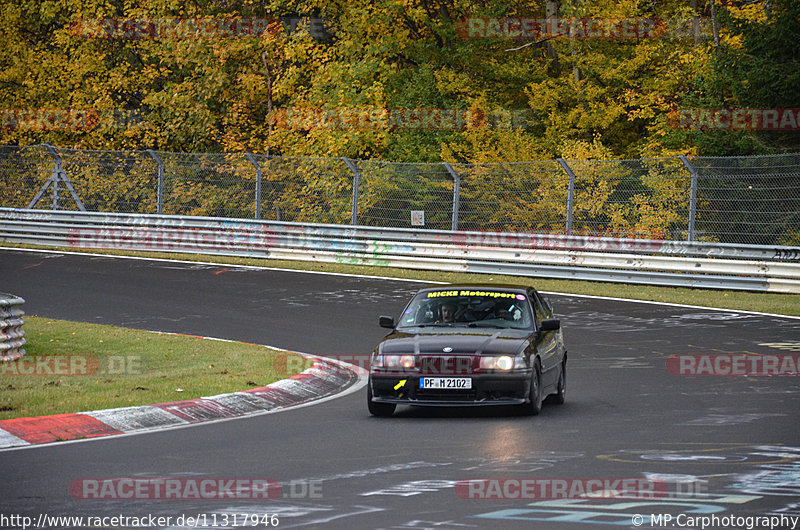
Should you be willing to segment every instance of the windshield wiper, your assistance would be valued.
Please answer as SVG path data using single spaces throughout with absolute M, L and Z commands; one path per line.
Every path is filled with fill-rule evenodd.
M 468 324 L 468 327 L 480 327 L 489 328 L 506 329 L 507 327 L 508 326 L 503 326 L 496 324 L 490 323 L 472 322 Z

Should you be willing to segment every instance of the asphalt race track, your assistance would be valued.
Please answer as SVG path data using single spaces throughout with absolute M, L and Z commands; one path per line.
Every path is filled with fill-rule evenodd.
M 800 320 L 743 313 L 549 295 L 564 328 L 569 354 L 567 404 L 546 406 L 538 417 L 519 416 L 512 410 L 399 408 L 394 418 L 372 418 L 365 409 L 366 390 L 314 405 L 275 414 L 147 434 L 108 438 L 0 452 L 0 515 L 41 516 L 172 516 L 170 528 L 192 527 L 178 516 L 203 517 L 207 528 L 253 527 L 243 516 L 278 514 L 280 528 L 541 528 L 546 529 L 633 528 L 634 514 L 645 514 L 643 528 L 666 527 L 700 528 L 699 517 L 800 517 L 800 379 L 795 376 L 675 376 L 666 368 L 669 355 L 742 353 L 772 355 L 800 353 Z M 0 289 L 26 298 L 25 313 L 56 318 L 235 339 L 318 354 L 339 356 L 369 353 L 384 331 L 377 324 L 378 314 L 397 314 L 418 284 L 403 281 L 20 251 L 0 251 Z M 75 498 L 68 488 L 76 481 L 99 478 L 180 479 L 271 479 L 284 484 L 279 497 L 272 500 L 166 500 L 143 498 L 104 500 Z M 590 478 L 603 480 L 648 479 L 666 487 L 655 500 L 555 494 L 548 498 L 513 498 L 523 483 L 585 485 Z M 473 490 L 455 484 L 470 479 L 500 479 Z M 105 527 L 131 527 L 107 518 Z M 743 528 L 718 522 L 713 528 Z M 2 527 L 22 527 L 6 520 Z

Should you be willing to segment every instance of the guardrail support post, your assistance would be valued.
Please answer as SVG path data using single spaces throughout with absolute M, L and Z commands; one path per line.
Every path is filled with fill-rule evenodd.
M 696 168 L 694 168 L 685 155 L 679 155 L 678 157 L 691 175 L 689 213 L 688 228 L 687 241 L 691 242 L 694 241 L 695 235 L 696 206 L 697 200 L 698 174 Z
M 51 185 L 53 188 L 52 195 L 53 197 L 52 210 L 59 210 L 59 184 L 63 182 L 70 193 L 80 211 L 86 211 L 84 206 L 74 189 L 62 166 L 62 160 L 59 154 L 55 150 L 53 146 L 46 142 L 44 142 L 49 154 L 53 157 L 54 167 L 53 171 L 50 177 L 41 189 L 37 193 L 33 200 L 28 204 L 27 209 L 32 209 Z
M 250 162 L 254 167 L 256 171 L 255 200 L 255 219 L 260 219 L 261 215 L 261 207 L 262 185 L 262 171 L 260 166 L 254 158 L 251 153 L 245 153 L 245 155 Z
M 442 162 L 442 163 L 453 179 L 454 184 L 453 191 L 453 204 L 452 211 L 451 230 L 455 232 L 458 228 L 460 197 L 460 176 L 452 167 L 448 162 Z
M 164 177 L 164 173 L 165 167 L 162 161 L 153 150 L 147 150 L 146 152 L 156 161 L 158 169 L 157 170 L 157 214 L 163 214 L 163 199 Z
M 557 161 L 569 177 L 566 219 L 565 234 L 571 236 L 573 220 L 574 194 L 576 175 L 564 159 L 558 157 Z
M 351 225 L 358 225 L 358 200 L 359 196 L 360 174 L 358 169 L 348 157 L 342 157 L 341 159 L 353 173 L 353 187 L 352 198 L 351 221 Z

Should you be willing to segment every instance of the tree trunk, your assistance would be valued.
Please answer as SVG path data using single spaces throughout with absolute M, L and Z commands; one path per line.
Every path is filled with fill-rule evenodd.
M 546 9 L 545 14 L 548 21 L 548 27 L 550 27 L 550 23 L 551 19 L 557 18 L 559 10 L 559 0 L 546 0 L 545 9 Z M 551 42 L 547 42 L 546 47 L 547 51 L 547 55 L 554 59 L 558 60 L 558 54 Z
M 270 154 L 271 140 L 271 136 L 273 129 L 273 100 L 272 77 L 270 68 L 266 56 L 268 52 L 264 51 L 261 56 L 264 67 L 264 72 L 266 76 L 267 86 L 267 109 L 268 131 L 268 139 L 266 154 L 268 157 Z
M 719 47 L 719 34 L 715 12 L 715 0 L 710 0 L 710 10 L 712 22 L 712 27 L 714 44 L 715 50 Z

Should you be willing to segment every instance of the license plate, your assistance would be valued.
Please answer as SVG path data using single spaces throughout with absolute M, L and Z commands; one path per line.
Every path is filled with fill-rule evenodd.
M 419 389 L 439 389 L 450 390 L 471 389 L 472 378 L 460 378 L 452 377 L 450 378 L 419 378 L 420 385 Z

